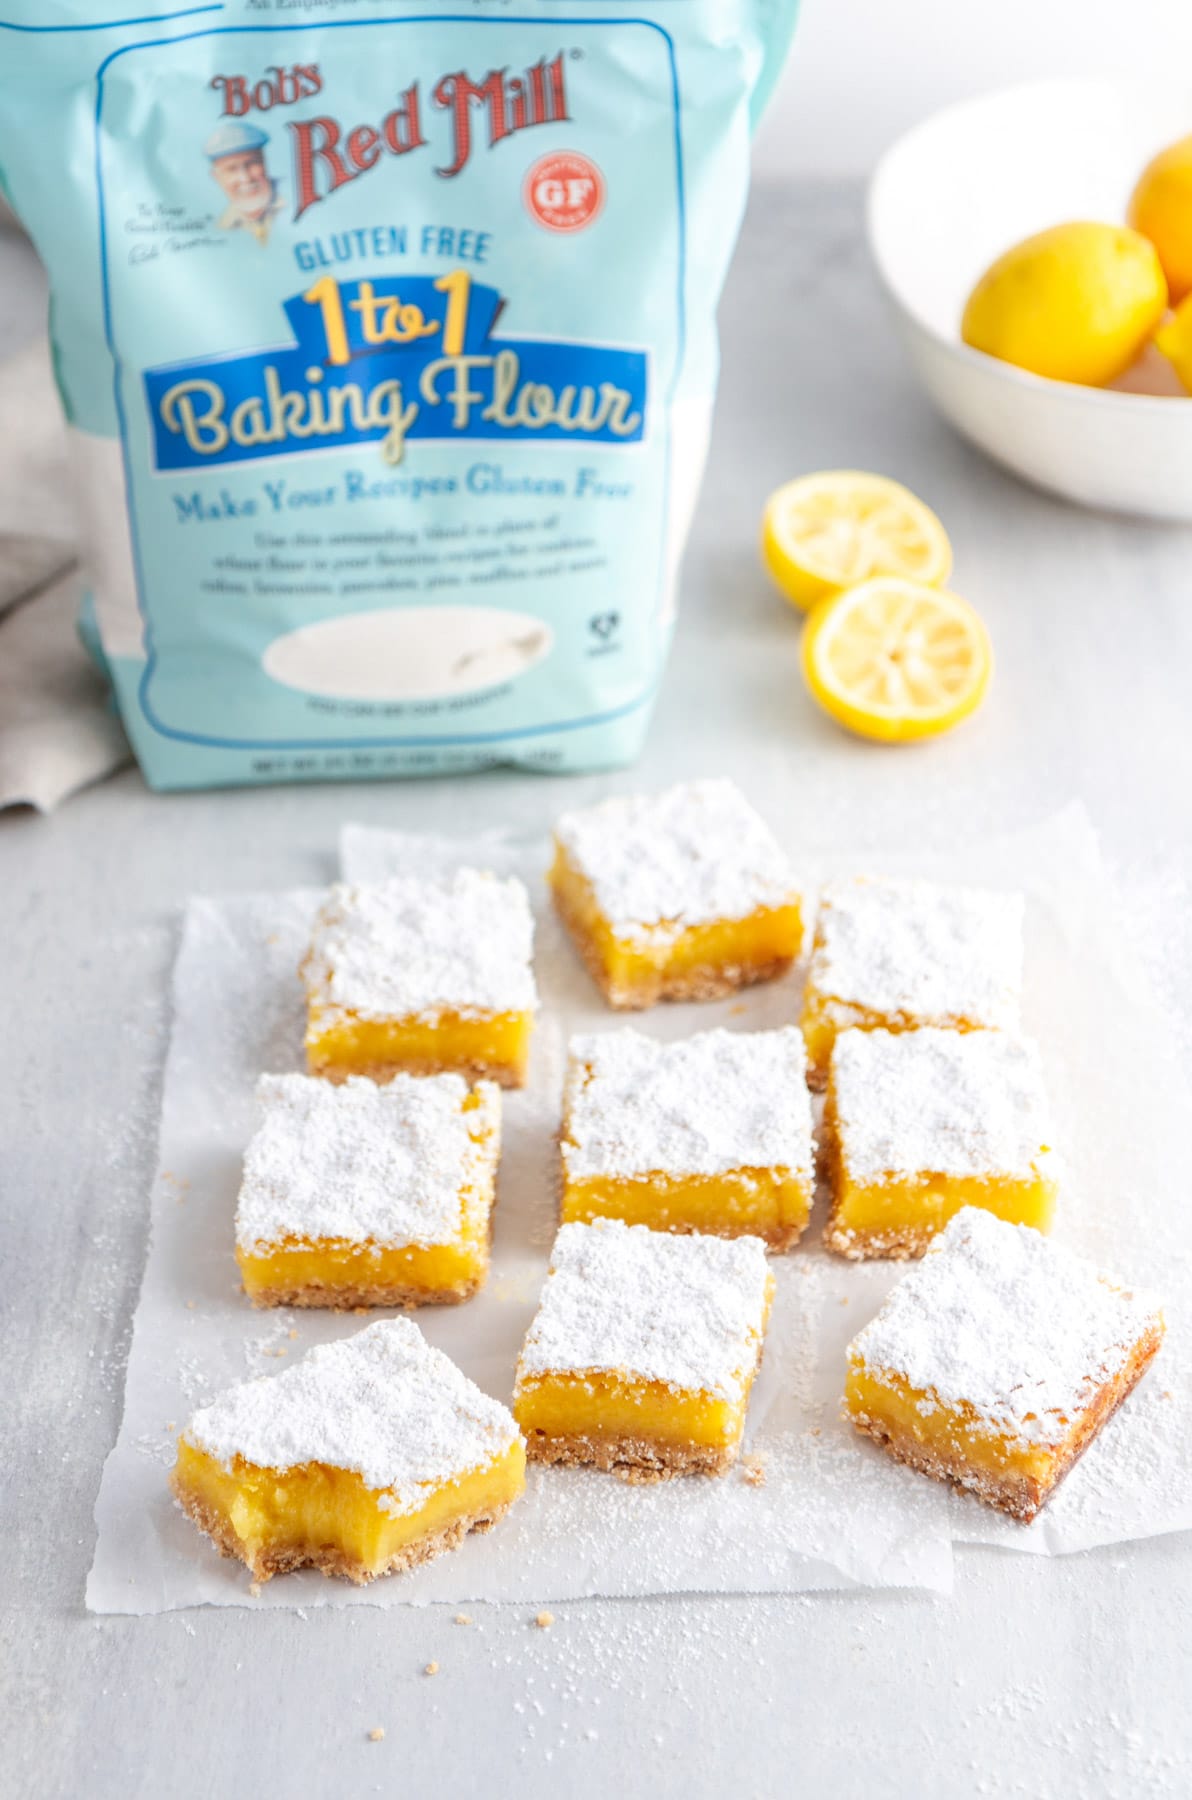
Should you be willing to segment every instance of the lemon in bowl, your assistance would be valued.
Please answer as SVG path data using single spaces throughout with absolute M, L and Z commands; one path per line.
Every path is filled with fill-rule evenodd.
M 1152 158 L 1137 181 L 1129 203 L 1128 218 L 1130 225 L 1154 244 L 1166 278 L 1172 305 L 1177 305 L 1192 292 L 1192 134 L 1167 146 Z
M 1054 78 L 965 100 L 916 126 L 886 153 L 871 183 L 868 204 L 869 244 L 913 371 L 941 412 L 962 434 L 1000 463 L 1034 485 L 1082 504 L 1157 519 L 1192 521 L 1192 409 L 1158 350 L 1147 347 L 1138 361 L 1108 387 L 1053 379 L 975 348 L 961 338 L 961 322 L 974 286 L 1008 248 L 1065 221 L 1123 221 L 1141 169 L 1192 124 L 1192 80 L 1177 69 L 1142 83 L 1102 77 Z
M 1119 377 L 1140 355 L 1167 308 L 1167 284 L 1159 254 L 1150 239 L 1127 226 L 1081 221 L 1061 224 L 1026 238 L 999 256 L 974 285 L 962 315 L 961 336 L 966 345 L 1045 378 L 1101 387 Z

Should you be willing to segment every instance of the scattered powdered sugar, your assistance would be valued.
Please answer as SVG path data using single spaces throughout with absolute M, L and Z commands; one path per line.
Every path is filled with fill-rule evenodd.
M 565 1223 L 557 1235 L 538 1312 L 526 1337 L 519 1362 L 518 1379 L 550 1371 L 615 1372 L 739 1400 L 756 1363 L 766 1303 L 767 1267 L 764 1243 L 750 1236 L 727 1240 L 700 1235 L 674 1236 L 608 1219 L 591 1224 Z
M 1088 1262 L 1027 1227 L 1008 1224 L 979 1208 L 965 1208 L 953 1218 L 922 1260 L 891 1292 L 875 1319 L 853 1340 L 849 1354 L 871 1370 L 891 1372 L 949 1405 L 966 1404 L 993 1427 L 1030 1445 L 1058 1445 L 1102 1385 L 1120 1372 L 1140 1338 L 1155 1327 L 1161 1317 L 1153 1297 L 1123 1288 Z
M 462 1225 L 461 1194 L 495 1169 L 499 1149 L 500 1095 L 494 1083 L 478 1083 L 475 1105 L 465 1109 L 469 1085 L 457 1074 L 417 1077 L 401 1075 L 385 1086 L 354 1076 L 340 1085 L 295 1073 L 262 1076 L 256 1087 L 263 1118 L 247 1149 L 236 1217 L 237 1244 L 251 1252 L 289 1237 L 367 1240 L 383 1245 L 440 1245 L 456 1240 Z
M 601 911 L 618 937 L 633 940 L 667 928 L 672 934 L 690 926 L 746 917 L 758 909 L 797 904 L 799 894 L 787 859 L 765 822 L 730 780 L 710 779 L 677 785 L 657 795 L 612 798 L 588 809 L 564 814 L 556 824 L 556 838 L 573 867 L 589 881 Z
M 383 1019 L 452 1010 L 463 1013 L 530 1010 L 538 1004 L 532 969 L 533 921 L 526 889 L 520 880 L 463 867 L 450 874 L 397 875 L 375 886 L 335 885 L 318 914 L 303 974 L 310 1001 L 326 1009 Z
M 1018 1024 L 1022 983 L 1024 898 L 1020 893 L 862 877 L 830 884 L 822 891 L 809 973 L 809 987 L 820 994 L 883 1014 L 901 1014 L 928 1023 L 944 1024 L 962 1020 L 993 1027 L 1012 1027 Z
M 1052 1127 L 1037 1047 L 1029 1040 L 999 1031 L 954 1032 L 930 1027 L 902 1033 L 850 1029 L 837 1036 L 832 1052 L 831 1081 L 838 1136 L 849 1176 L 858 1181 L 925 1173 L 959 1177 L 1030 1176 L 1048 1170 Z
M 1182 1241 L 1181 1145 L 1190 1108 L 1178 1062 L 1125 955 L 1120 921 L 1107 915 L 1104 872 L 1087 822 L 1077 810 L 1016 835 L 930 853 L 917 843 L 896 866 L 941 879 L 1026 888 L 1029 1028 L 1042 1044 L 1060 1137 L 1074 1164 L 1071 1196 L 1058 1221 L 1063 1241 L 1102 1266 L 1159 1284 L 1169 1300 L 1169 1334 L 1155 1367 L 1029 1527 L 894 1462 L 839 1417 L 847 1346 L 906 1266 L 828 1256 L 810 1236 L 795 1254 L 769 1259 L 777 1290 L 762 1366 L 751 1392 L 743 1454 L 765 1457 L 766 1484 L 752 1487 L 741 1475 L 632 1487 L 595 1470 L 531 1466 L 525 1495 L 496 1529 L 401 1577 L 360 1587 L 306 1570 L 275 1578 L 250 1600 L 254 1610 L 398 1608 L 434 1601 L 479 1614 L 475 1601 L 520 1603 L 482 1615 L 486 1631 L 508 1630 L 543 1657 L 569 1642 L 582 1689 L 594 1636 L 534 1631 L 527 1620 L 542 1607 L 582 1596 L 683 1592 L 782 1593 L 788 1612 L 821 1605 L 818 1595 L 791 1590 L 866 1585 L 946 1592 L 955 1540 L 1052 1555 L 1192 1528 L 1192 1260 Z M 262 1339 L 262 1316 L 244 1305 L 228 1244 L 259 1072 L 301 1067 L 302 998 L 294 976 L 323 895 L 304 891 L 191 902 L 178 969 L 148 1267 L 132 1339 L 124 1424 L 103 1478 L 87 1604 L 100 1613 L 156 1613 L 177 1606 L 250 1604 L 240 1565 L 220 1558 L 173 1505 L 160 1463 L 137 1448 L 251 1373 L 287 1370 L 312 1343 L 343 1336 L 366 1321 L 300 1308 Z M 565 1046 L 561 1029 L 597 1033 L 616 1022 L 578 971 L 569 941 L 544 905 L 535 967 L 553 1028 L 538 1034 L 529 1087 L 504 1099 L 507 1131 L 492 1279 L 467 1305 L 419 1313 L 424 1331 L 483 1389 L 507 1403 L 554 1232 L 544 1233 Z M 743 1598 L 730 1608 L 682 1606 L 683 1639 L 647 1636 L 675 1606 L 608 1607 L 597 1661 L 628 1694 L 650 1657 L 679 1658 L 679 1681 L 694 1657 L 752 1656 L 748 1625 L 758 1608 Z M 519 874 L 535 894 L 550 850 L 543 840 L 427 840 L 350 827 L 345 842 L 345 880 L 373 882 L 398 872 L 470 865 Z M 699 1016 L 756 1030 L 789 1022 L 793 988 L 781 982 L 753 989 Z M 1108 1621 L 1131 1547 L 1097 1560 L 1096 1604 Z M 656 1012 L 647 1027 L 663 1038 L 692 1030 L 688 1007 Z M 129 1162 L 126 1128 L 110 1129 L 112 1174 Z M 877 1615 L 854 1595 L 825 1603 L 866 1620 Z M 128 1306 L 127 1277 L 111 1261 L 111 1280 Z M 425 1643 L 450 1675 L 443 1641 Z M 630 1622 L 633 1652 L 612 1625 Z M 1085 1578 L 1072 1564 L 1054 1580 Z
M 628 1177 L 652 1173 L 715 1175 L 743 1168 L 780 1168 L 810 1174 L 813 1151 L 811 1110 L 802 1033 L 794 1028 L 749 1033 L 718 1029 L 666 1044 L 629 1029 L 572 1038 L 565 1107 L 564 1161 L 570 1177 Z
M 183 1436 L 226 1467 L 238 1456 L 255 1466 L 284 1469 L 315 1462 L 359 1473 L 368 1487 L 393 1496 L 387 1509 L 396 1515 L 414 1511 L 425 1502 L 427 1485 L 454 1479 L 487 1464 L 507 1450 L 518 1434 L 510 1413 L 469 1381 L 446 1355 L 430 1346 L 412 1320 L 394 1319 L 374 1323 L 353 1336 L 316 1347 L 291 1369 L 236 1386 L 194 1415 Z

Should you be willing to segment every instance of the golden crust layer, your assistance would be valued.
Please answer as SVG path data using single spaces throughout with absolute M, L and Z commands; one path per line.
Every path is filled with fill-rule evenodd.
M 856 1429 L 871 1438 L 897 1460 L 918 1471 L 967 1490 L 987 1504 L 1027 1524 L 1034 1519 L 1100 1431 L 1134 1389 L 1159 1350 L 1164 1334 L 1157 1326 L 1140 1338 L 1123 1370 L 1099 1389 L 1046 1481 L 1011 1473 L 999 1479 L 984 1470 L 976 1470 L 959 1456 L 952 1458 L 930 1450 L 914 1439 L 890 1430 L 887 1423 L 864 1414 L 845 1414 Z
M 916 1260 L 922 1258 L 938 1231 L 914 1233 L 909 1230 L 884 1232 L 868 1231 L 863 1234 L 835 1226 L 829 1218 L 822 1240 L 826 1248 L 845 1259 L 857 1261 L 876 1259 L 901 1260 Z
M 718 1476 L 726 1474 L 738 1456 L 739 1444 L 724 1449 L 696 1446 L 675 1446 L 644 1438 L 604 1439 L 582 1434 L 552 1435 L 532 1430 L 525 1432 L 527 1460 L 549 1464 L 586 1466 L 610 1473 L 630 1484 L 646 1484 L 692 1474 Z
M 482 1277 L 465 1285 L 436 1291 L 419 1287 L 381 1284 L 344 1287 L 312 1282 L 293 1288 L 259 1289 L 249 1297 L 256 1308 L 289 1307 L 345 1311 L 378 1308 L 401 1308 L 407 1310 L 428 1305 L 455 1305 L 470 1298 L 485 1284 Z
M 267 1581 L 275 1575 L 306 1567 L 318 1569 L 325 1577 L 343 1577 L 361 1586 L 380 1576 L 402 1572 L 454 1548 L 470 1533 L 489 1531 L 514 1502 L 486 1509 L 483 1513 L 456 1520 L 403 1547 L 381 1570 L 370 1570 L 335 1547 L 324 1546 L 315 1551 L 290 1546 L 265 1551 L 253 1562 L 247 1562 L 240 1542 L 220 1514 L 182 1486 L 172 1471 L 169 1484 L 184 1513 L 213 1541 L 223 1557 L 243 1562 L 257 1582 Z

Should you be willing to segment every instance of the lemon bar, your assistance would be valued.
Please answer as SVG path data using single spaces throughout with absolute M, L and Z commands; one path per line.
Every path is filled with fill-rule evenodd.
M 520 882 L 470 868 L 442 877 L 397 876 L 376 886 L 335 886 L 317 916 L 311 946 L 302 966 L 308 1005 L 306 1048 L 309 1071 L 335 1081 L 357 1073 L 383 1082 L 397 1072 L 424 1074 L 453 1071 L 515 1087 L 524 1083 L 537 999 L 531 964 L 533 923 L 526 890 Z
M 968 1207 L 954 1217 L 920 1265 L 904 1278 L 849 1347 L 845 1406 L 852 1423 L 907 1465 L 970 1490 L 981 1500 L 1024 1521 L 1032 1519 L 1143 1374 L 1162 1343 L 1165 1321 L 1153 1299 L 1124 1285 L 1030 1229 Z
M 615 1009 L 642 1009 L 660 1000 L 706 1000 L 782 974 L 802 949 L 802 902 L 786 858 L 765 823 L 731 781 L 716 779 L 681 784 L 655 796 L 610 799 L 594 807 L 562 815 L 556 826 L 554 860 L 549 878 L 556 906 L 597 985 Z
M 396 1076 L 385 1086 L 356 1075 L 337 1085 L 302 1074 L 264 1075 L 256 1092 L 263 1119 L 246 1152 L 236 1218 L 236 1256 L 246 1291 L 255 1304 L 318 1307 L 402 1306 L 462 1301 L 475 1292 L 487 1276 L 501 1121 L 500 1090 L 489 1081 L 470 1088 L 461 1075 Z
M 415 1565 L 457 1545 L 469 1531 L 488 1530 L 524 1489 L 524 1445 L 509 1411 L 475 1387 L 443 1353 L 429 1346 L 413 1321 L 399 1319 L 377 1322 L 350 1337 L 314 1349 L 286 1372 L 237 1385 L 194 1415 L 181 1435 L 170 1485 L 183 1509 L 226 1556 L 242 1560 L 257 1581 L 304 1565 L 360 1583 Z
M 1048 1105 L 1037 1050 L 1031 1041 L 1002 1031 L 953 1032 L 930 1027 L 903 1033 L 849 1029 L 836 1038 L 830 1064 L 822 1132 L 832 1205 L 824 1239 L 829 1248 L 849 1258 L 919 1256 L 952 1215 L 965 1206 L 978 1206 L 1010 1222 L 1048 1230 L 1058 1189 Z
M 666 1045 L 629 1029 L 573 1038 L 570 1048 L 561 1149 L 563 1176 L 561 1216 L 565 1222 L 613 1218 L 659 1230 L 757 1236 L 775 1251 L 788 1249 L 807 1227 L 814 1187 L 812 1121 L 801 1032 L 791 1028 L 755 1033 L 714 1030 Z
M 981 1028 L 1015 1029 L 1019 1022 L 1023 956 L 1023 900 L 1020 893 L 863 878 L 828 884 L 821 894 L 805 990 L 803 1024 L 813 1085 L 822 1087 L 835 1034 L 849 1028 L 901 1031 L 928 1025 L 966 1031 Z
M 691 1473 L 722 1475 L 739 1452 L 749 1394 L 760 1361 L 773 1290 L 763 1242 L 753 1237 L 677 1236 L 614 1220 L 564 1224 L 557 1235 L 542 1298 L 519 1357 L 513 1407 L 532 1461 L 591 1465 L 637 1483 Z

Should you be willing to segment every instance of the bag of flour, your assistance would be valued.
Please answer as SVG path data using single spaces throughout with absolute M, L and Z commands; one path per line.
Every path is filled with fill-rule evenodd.
M 87 0 L 7 0 L 0 30 L 0 176 L 50 271 L 56 370 L 74 444 L 91 598 L 86 628 L 114 683 L 122 716 L 148 780 L 157 788 L 467 770 L 499 762 L 562 772 L 616 765 L 637 753 L 667 654 L 678 566 L 704 459 L 717 364 L 714 312 L 745 202 L 751 129 L 790 36 L 795 0 L 661 0 L 628 7 L 519 0 L 514 7 L 372 0 L 237 0 L 100 23 Z

